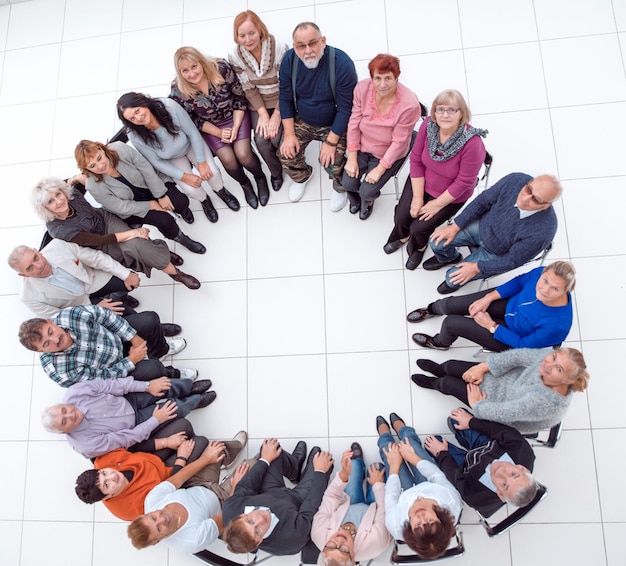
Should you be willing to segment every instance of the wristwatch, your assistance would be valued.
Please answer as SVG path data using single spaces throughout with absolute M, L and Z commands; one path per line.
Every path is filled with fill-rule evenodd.
M 498 326 L 498 324 L 494 324 L 489 328 L 489 332 L 492 334 L 494 334 Z

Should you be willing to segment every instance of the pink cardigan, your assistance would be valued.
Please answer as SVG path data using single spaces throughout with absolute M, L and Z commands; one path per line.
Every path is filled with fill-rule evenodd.
M 354 547 L 356 561 L 362 561 L 372 559 L 380 555 L 392 542 L 392 538 L 385 525 L 385 509 L 384 505 L 385 483 L 380 482 L 373 485 L 375 502 L 370 505 L 357 530 Z M 311 535 L 312 540 L 319 549 L 323 549 L 328 540 L 340 527 L 350 505 L 349 497 L 344 491 L 347 483 L 342 482 L 337 474 L 325 491 L 320 507 L 313 520 Z
M 425 177 L 424 190 L 430 195 L 436 198 L 446 190 L 455 198 L 454 203 L 464 202 L 470 198 L 473 193 L 479 171 L 485 157 L 486 151 L 481 137 L 477 135 L 473 136 L 455 156 L 446 161 L 435 161 L 429 156 L 427 140 L 427 125 L 430 117 L 422 123 L 411 152 L 410 161 L 410 178 L 416 178 Z
M 377 108 L 375 100 L 375 91 L 372 79 L 368 78 L 361 81 L 356 85 L 353 95 L 353 106 L 347 130 L 347 151 L 359 151 L 373 154 L 385 168 L 389 169 L 393 163 L 407 154 L 413 129 L 420 116 L 420 108 L 417 96 L 409 89 L 400 83 L 397 84 L 397 94 L 393 105 L 387 114 L 381 115 Z

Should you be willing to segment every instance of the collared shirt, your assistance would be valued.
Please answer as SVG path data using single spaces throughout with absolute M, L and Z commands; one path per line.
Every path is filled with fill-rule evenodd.
M 63 289 L 76 296 L 81 296 L 86 294 L 85 285 L 86 284 L 73 275 L 61 268 L 51 265 L 53 274 L 45 279 L 48 283 L 59 288 Z
M 131 377 L 110 380 L 96 379 L 72 385 L 64 396 L 63 403 L 76 406 L 84 415 L 83 421 L 67 435 L 67 439 L 74 449 L 87 458 L 91 458 L 102 455 L 119 448 L 127 448 L 148 438 L 152 432 L 159 424 L 157 419 L 153 416 L 141 423 L 136 424 L 136 415 L 132 405 L 124 398 L 126 394 L 146 391 L 150 382 L 136 381 Z
M 136 367 L 128 357 L 124 357 L 122 342 L 131 340 L 136 334 L 135 330 L 121 317 L 109 309 L 91 305 L 70 307 L 62 310 L 51 319 L 55 324 L 68 331 L 73 341 L 72 345 L 62 352 L 41 354 L 40 361 L 44 370 L 51 379 L 65 388 L 79 382 L 98 378 L 107 379 L 125 377 Z

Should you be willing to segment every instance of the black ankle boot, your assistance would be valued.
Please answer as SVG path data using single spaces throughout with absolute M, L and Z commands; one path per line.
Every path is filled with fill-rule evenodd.
M 201 201 L 201 205 L 204 213 L 210 222 L 214 223 L 218 221 L 218 214 L 211 201 L 208 196 L 204 201 Z
M 223 188 L 215 192 L 224 202 L 231 210 L 236 211 L 240 210 L 240 204 L 236 197 L 225 188 Z
M 260 205 L 264 207 L 268 203 L 270 194 L 268 184 L 265 176 L 255 179 L 257 187 L 258 193 L 258 198 Z
M 258 205 L 258 200 L 256 195 L 250 182 L 248 180 L 246 183 L 241 185 L 244 193 L 245 199 L 249 206 L 254 209 L 257 209 Z
M 192 252 L 194 253 L 203 254 L 206 252 L 205 246 L 198 242 L 193 240 L 179 230 L 178 234 L 173 240 L 178 243 L 182 245 Z

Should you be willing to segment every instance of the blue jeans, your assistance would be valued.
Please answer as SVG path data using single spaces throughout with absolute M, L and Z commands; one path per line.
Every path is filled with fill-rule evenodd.
M 497 256 L 486 249 L 483 245 L 479 230 L 479 221 L 474 221 L 465 228 L 459 231 L 455 237 L 450 243 L 446 244 L 442 242 L 435 244 L 431 242 L 430 246 L 439 262 L 443 263 L 453 261 L 459 253 L 457 248 L 463 246 L 477 247 L 474 251 L 464 258 L 463 262 L 471 262 L 475 263 L 481 260 L 488 260 Z M 458 269 L 455 267 L 451 267 L 446 273 L 446 281 L 447 285 L 455 289 L 461 287 L 450 282 L 450 277 Z M 472 280 L 481 279 L 486 277 L 479 272 Z
M 400 468 L 399 475 L 401 486 L 403 490 L 407 490 L 413 486 L 427 480 L 417 469 L 416 467 L 411 464 L 404 462 Z M 424 449 L 420 440 L 413 427 L 405 426 L 399 430 L 399 437 L 401 441 L 407 439 L 419 457 L 434 463 L 434 461 L 430 454 Z M 384 464 L 388 473 L 389 467 L 383 448 L 394 443 L 393 436 L 389 433 L 385 433 L 379 436 L 378 443 L 379 451 Z
M 370 484 L 366 481 L 365 493 L 363 489 L 363 482 L 366 475 L 369 476 L 369 472 L 367 469 L 363 459 L 358 458 L 353 460 L 352 461 L 352 469 L 348 483 L 344 489 L 345 493 L 349 496 L 351 505 L 358 503 L 365 503 L 369 505 L 375 501 L 374 493 Z

